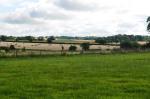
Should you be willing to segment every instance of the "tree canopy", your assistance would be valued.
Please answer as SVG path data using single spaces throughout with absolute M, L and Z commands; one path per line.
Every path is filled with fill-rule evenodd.
M 54 36 L 49 36 L 51 37 L 48 37 L 47 42 L 49 43 L 53 43 L 51 42 L 56 39 L 55 38 Z
M 89 50 L 90 46 L 90 44 L 88 43 L 83 43 L 79 46 L 81 46 L 84 51 L 85 51 Z
M 147 19 L 147 23 L 148 23 L 147 27 L 147 31 L 150 31 L 150 15 Z

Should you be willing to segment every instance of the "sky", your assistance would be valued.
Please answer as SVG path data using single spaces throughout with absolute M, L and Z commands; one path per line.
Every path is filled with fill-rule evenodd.
M 109 36 L 118 34 L 149 35 L 149 34 L 146 30 L 146 24 L 147 26 L 146 20 L 150 13 L 149 8 L 150 10 L 150 0 L 0 0 L 0 35 L 21 36 L 31 35 L 32 36 L 52 36 L 50 35 L 59 36 Z

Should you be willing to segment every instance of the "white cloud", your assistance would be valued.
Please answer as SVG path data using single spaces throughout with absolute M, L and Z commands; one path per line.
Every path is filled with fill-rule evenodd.
M 89 1 L 91 0 L 87 1 L 82 0 L 84 1 L 80 0 L 56 0 L 55 3 L 56 5 L 67 10 L 71 10 L 84 11 L 91 11 L 97 8 L 97 6 L 95 2 L 94 2 Z
M 130 34 L 147 34 L 146 29 L 146 19 L 150 14 L 149 10 L 150 8 L 149 4 L 150 2 L 149 0 L 93 0 L 31 0 L 25 0 L 27 1 L 21 0 L 0 0 L 0 5 L 4 5 L 0 7 L 0 34 L 19 35 L 62 35 L 79 36 L 77 35 L 84 36 L 104 36 L 118 34 L 125 34 L 123 33 Z M 12 7 L 9 8 L 8 5 Z
M 11 3 L 17 0 L 0 0 L 0 4 L 6 4 Z

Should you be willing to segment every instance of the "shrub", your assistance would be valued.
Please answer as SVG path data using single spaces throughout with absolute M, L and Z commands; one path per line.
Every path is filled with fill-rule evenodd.
M 81 49 L 85 51 L 89 50 L 90 46 L 90 44 L 88 43 L 82 43 L 80 46 L 83 48 Z
M 22 52 L 25 52 L 26 50 L 26 48 L 24 46 L 22 49 Z
M 69 51 L 76 51 L 77 49 L 77 47 L 72 45 L 69 47 Z
M 7 47 L 0 47 L 0 50 L 4 50 L 6 53 L 9 52 L 9 48 Z
M 10 45 L 9 49 L 11 50 L 15 50 L 16 49 L 14 45 Z
M 30 42 L 33 42 L 34 38 L 35 37 L 29 36 L 27 36 L 24 38 Z
M 56 39 L 55 38 L 54 36 L 50 36 L 47 40 L 48 43 L 53 43 L 51 42 Z
M 99 39 L 99 38 L 94 41 L 97 43 L 102 44 L 106 44 L 107 42 L 107 41 L 103 39 Z
M 38 36 L 38 41 L 44 41 L 44 37 L 40 36 L 39 38 Z
M 135 49 L 140 48 L 140 44 L 139 44 L 136 42 L 124 41 L 125 42 L 121 42 L 120 47 L 120 48 L 125 49 Z
M 0 35 L 0 40 L 2 41 L 6 41 L 7 40 L 7 36 L 2 35 L 1 37 Z
M 150 42 L 147 43 L 143 45 L 142 46 L 143 49 L 150 49 Z

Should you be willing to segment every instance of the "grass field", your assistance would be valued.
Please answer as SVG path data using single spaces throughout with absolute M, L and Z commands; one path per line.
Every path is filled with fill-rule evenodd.
M 10 58 L 0 58 L 0 99 L 149 99 L 150 97 L 150 53 L 133 53 L 131 54 L 125 54 L 103 55 L 87 55 L 65 56 L 58 56 L 32 57 Z

